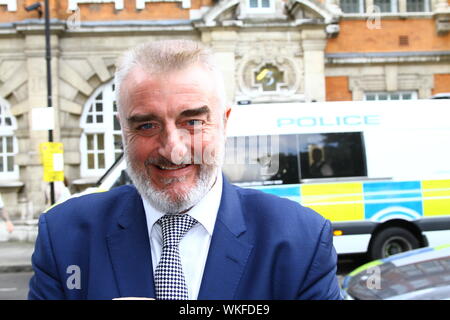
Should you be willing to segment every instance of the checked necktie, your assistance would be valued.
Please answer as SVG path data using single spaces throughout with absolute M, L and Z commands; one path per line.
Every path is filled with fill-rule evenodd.
M 191 228 L 198 222 L 187 214 L 166 214 L 156 222 L 162 226 L 163 245 L 161 257 L 155 271 L 155 287 L 157 300 L 188 300 L 188 292 L 181 264 L 179 249 L 179 244 L 182 238 L 187 232 Z

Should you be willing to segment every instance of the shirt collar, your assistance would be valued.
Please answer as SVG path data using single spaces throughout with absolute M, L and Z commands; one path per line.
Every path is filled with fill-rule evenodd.
M 208 192 L 196 205 L 186 212 L 188 214 L 199 222 L 206 230 L 211 237 L 212 235 L 216 219 L 220 204 L 222 193 L 222 185 L 223 181 L 221 169 L 218 169 L 216 180 L 212 188 Z M 157 220 L 161 218 L 164 214 L 153 207 L 146 199 L 142 198 L 144 208 L 148 227 L 150 231 Z

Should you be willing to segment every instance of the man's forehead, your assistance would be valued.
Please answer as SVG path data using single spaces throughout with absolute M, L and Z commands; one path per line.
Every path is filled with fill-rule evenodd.
M 153 121 L 151 120 L 164 121 L 162 120 L 168 116 L 165 113 L 162 115 L 153 109 L 152 111 L 148 111 L 143 113 L 137 112 L 133 112 L 127 117 L 127 121 L 131 123 L 134 122 L 139 123 L 137 122 Z M 205 116 L 210 120 L 211 109 L 206 105 L 198 107 L 188 107 L 184 109 L 179 110 L 175 116 L 178 118 L 194 117 L 201 116 Z
M 129 82 L 130 86 L 135 86 L 141 83 L 151 81 L 157 81 L 159 77 L 158 75 L 154 74 L 153 75 L 136 66 L 132 68 L 125 79 L 125 82 Z
M 124 83 L 127 89 L 124 93 L 137 99 L 150 94 L 167 94 L 171 95 L 178 94 L 183 94 L 187 100 L 194 100 L 201 98 L 211 100 L 215 100 L 217 93 L 217 89 L 214 82 L 208 73 L 199 72 L 195 69 L 191 70 L 186 69 L 186 73 L 182 73 L 184 70 L 175 71 L 164 74 L 150 74 L 143 70 L 138 68 L 136 68 L 130 72 Z
M 202 65 L 198 63 L 195 63 L 177 68 L 164 70 L 147 70 L 143 67 L 138 65 L 131 68 L 127 75 L 125 80 L 131 81 L 135 83 L 139 83 L 145 81 L 153 80 L 157 81 L 168 80 L 170 79 L 175 80 L 180 78 L 180 74 L 187 73 L 191 72 L 190 77 L 193 80 L 202 78 L 204 79 L 208 79 L 213 77 L 213 72 Z
M 220 103 L 219 95 L 215 86 L 215 81 L 211 79 L 212 73 L 209 73 L 204 67 L 197 65 L 191 65 L 192 69 L 187 68 L 168 72 L 163 74 L 152 74 L 137 66 L 133 67 L 130 71 L 128 75 L 124 80 L 126 89 L 123 93 L 125 98 L 127 95 L 132 106 L 149 106 L 154 103 L 158 104 L 163 101 L 168 101 L 173 107 L 175 103 L 182 109 L 198 108 L 207 105 L 210 111 L 214 112 Z M 152 98 L 159 99 L 163 99 L 158 102 Z M 199 66 L 203 70 L 198 70 Z

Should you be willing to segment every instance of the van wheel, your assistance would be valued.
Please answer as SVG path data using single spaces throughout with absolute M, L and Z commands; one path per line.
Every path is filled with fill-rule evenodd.
M 376 237 L 372 241 L 370 246 L 369 251 L 370 258 L 374 260 L 388 257 L 392 255 L 407 251 L 414 249 L 419 248 L 420 244 L 418 239 L 409 231 L 405 229 L 397 227 L 392 227 L 383 230 L 374 236 Z

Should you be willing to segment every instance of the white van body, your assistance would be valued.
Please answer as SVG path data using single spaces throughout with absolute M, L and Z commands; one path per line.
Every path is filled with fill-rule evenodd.
M 339 254 L 368 252 L 373 259 L 422 246 L 439 246 L 450 242 L 450 103 L 445 100 L 431 100 L 330 102 L 242 105 L 234 106 L 227 124 L 228 139 L 224 173 L 232 183 L 257 189 L 294 200 L 315 210 L 334 223 L 334 244 Z M 126 166 L 122 159 L 101 181 L 99 188 L 108 190 Z M 315 156 L 319 160 L 314 164 Z

